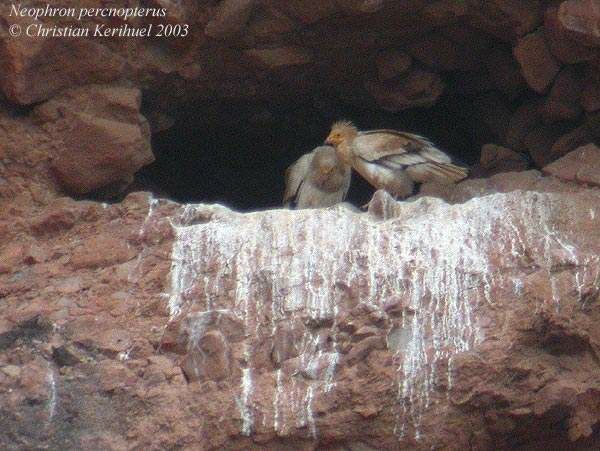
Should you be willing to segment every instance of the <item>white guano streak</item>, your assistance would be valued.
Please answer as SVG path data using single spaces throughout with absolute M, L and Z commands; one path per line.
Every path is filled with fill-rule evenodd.
M 239 214 L 218 206 L 187 205 L 175 228 L 171 273 L 171 291 L 168 306 L 171 319 L 192 308 L 209 312 L 215 309 L 214 299 L 231 299 L 232 279 L 235 299 L 234 314 L 244 320 L 245 335 L 244 352 L 246 363 L 241 382 L 242 433 L 252 432 L 254 417 L 248 403 L 252 400 L 253 345 L 260 330 L 276 331 L 278 322 L 303 315 L 317 321 L 336 320 L 339 305 L 347 295 L 336 289 L 338 283 L 352 288 L 359 301 L 381 309 L 387 300 L 401 297 L 409 302 L 401 321 L 410 328 L 410 336 L 405 347 L 399 350 L 397 430 L 402 437 L 408 424 L 412 423 L 415 437 L 419 438 L 421 417 L 430 404 L 430 394 L 438 376 L 437 368 L 454 354 L 471 349 L 479 336 L 473 309 L 479 302 L 491 302 L 491 287 L 499 284 L 501 276 L 490 271 L 490 249 L 502 250 L 509 258 L 519 259 L 526 247 L 543 242 L 550 272 L 552 248 L 564 249 L 576 261 L 572 247 L 552 229 L 548 210 L 553 207 L 543 193 L 520 192 L 516 194 L 497 194 L 474 199 L 458 206 L 451 206 L 438 199 L 427 199 L 402 204 L 400 217 L 377 223 L 367 215 L 341 212 L 340 208 L 296 211 L 280 210 Z M 317 378 L 299 385 L 289 372 L 278 369 L 273 385 L 273 427 L 276 432 L 285 431 L 287 418 L 296 418 L 309 426 L 311 436 L 318 437 L 317 425 L 312 415 L 312 400 L 334 388 L 336 367 L 339 357 L 335 346 L 321 343 L 313 331 L 305 327 L 299 369 Z M 265 274 L 269 281 L 271 305 L 265 303 L 263 286 Z M 189 294 L 199 283 L 202 295 L 189 299 Z M 210 216 L 210 221 L 193 224 L 196 216 Z M 324 361 L 328 368 L 318 376 L 317 369 Z M 443 375 L 451 382 L 451 369 L 449 365 Z M 518 292 L 522 288 L 509 279 L 508 282 Z M 522 211 L 517 218 L 510 211 Z
M 242 434 L 249 437 L 252 431 L 254 416 L 249 404 L 253 386 L 251 368 L 244 368 L 242 371 L 242 394 L 241 405 L 242 427 Z

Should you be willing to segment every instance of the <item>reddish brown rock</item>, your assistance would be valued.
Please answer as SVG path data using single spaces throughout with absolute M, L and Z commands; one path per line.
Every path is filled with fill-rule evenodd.
M 130 331 L 126 327 L 112 328 L 105 328 L 102 324 L 102 315 L 96 315 L 93 317 L 83 317 L 73 322 L 69 322 L 67 327 L 71 328 L 72 339 L 74 343 L 87 349 L 106 354 L 112 358 L 118 358 L 121 352 L 126 353 L 132 344 L 132 339 Z
M 590 76 L 589 76 L 584 83 L 580 102 L 585 111 L 589 113 L 594 112 L 600 110 L 600 81 L 597 80 Z
M 469 7 L 469 12 L 473 17 L 474 24 L 479 27 L 491 33 L 498 38 L 508 42 L 512 42 L 517 38 L 533 31 L 541 21 L 542 11 L 540 2 L 536 0 L 515 1 L 511 0 L 469 0 L 465 2 Z
M 70 264 L 76 269 L 105 267 L 128 261 L 134 257 L 135 253 L 127 243 L 119 240 L 114 236 L 108 235 L 97 235 L 76 247 L 70 258 Z
M 296 26 L 295 22 L 282 12 L 274 8 L 269 8 L 264 11 L 260 11 L 253 17 L 248 25 L 248 33 L 260 37 L 271 37 L 292 31 Z
M 122 363 L 117 361 L 107 359 L 105 360 L 101 360 L 98 364 L 98 370 L 101 390 L 107 392 L 114 392 L 115 390 L 122 389 L 130 385 L 134 385 L 138 377 Z
M 46 209 L 36 216 L 31 221 L 31 231 L 37 236 L 60 233 L 66 231 L 72 228 L 79 218 L 78 212 L 72 208 L 64 199 L 58 199 L 54 202 Z
M 188 380 L 193 381 L 219 381 L 227 379 L 232 375 L 231 362 L 231 352 L 228 344 L 224 336 L 218 331 L 211 331 L 203 335 L 196 344 L 192 345 L 188 351 L 182 365 L 182 368 Z
M 55 140 L 62 145 L 51 165 L 63 186 L 70 191 L 81 194 L 113 184 L 130 182 L 134 173 L 143 166 L 151 163 L 154 159 L 150 145 L 150 131 L 148 123 L 140 113 L 141 98 L 139 90 L 129 88 L 93 85 L 66 92 L 61 96 L 37 107 L 35 113 L 38 119 Z
M 412 59 L 408 54 L 395 50 L 389 50 L 387 51 L 383 51 L 377 54 L 375 61 L 378 70 L 379 78 L 382 81 L 388 80 L 406 73 L 412 65 Z
M 311 0 L 290 0 L 282 4 L 279 6 L 289 12 L 292 16 L 297 18 L 304 23 L 309 24 L 319 21 L 333 14 L 337 11 L 337 4 L 336 0 L 324 0 L 316 3 Z
M 561 125 L 541 125 L 528 132 L 523 141 L 523 149 L 528 152 L 538 168 L 542 168 L 556 158 L 552 152 L 553 145 L 564 136 L 572 131 L 572 127 Z
M 0 273 L 6 273 L 11 272 L 16 269 L 19 264 L 22 263 L 25 257 L 25 250 L 26 248 L 24 244 L 16 243 L 9 243 L 0 253 Z
M 445 71 L 458 70 L 470 70 L 476 68 L 480 63 L 479 55 L 472 51 L 466 46 L 458 46 L 447 37 L 440 34 L 432 34 L 423 39 L 408 44 L 407 49 L 408 53 L 417 60 L 434 69 Z
M 75 203 L 69 198 L 64 197 L 60 198 L 56 198 L 37 214 L 28 219 L 29 230 L 36 236 L 51 236 L 63 233 L 69 230 L 76 224 L 81 221 L 93 221 L 97 219 L 99 212 L 104 209 L 100 204 L 93 202 L 83 202 Z
M 50 139 L 45 131 L 35 124 L 27 117 L 17 117 L 0 108 L 0 218 L 3 212 L 9 214 L 9 204 L 14 208 L 25 208 L 32 205 L 42 206 L 47 204 L 58 194 L 59 188 L 50 170 L 50 161 L 58 146 Z M 10 235 L 1 233 L 5 238 Z
M 596 115 L 587 120 L 583 125 L 573 130 L 559 138 L 553 145 L 550 151 L 553 159 L 563 156 L 579 147 L 595 141 L 600 137 L 600 115 Z
M 412 107 L 433 105 L 444 90 L 444 85 L 440 77 L 435 74 L 417 69 L 413 71 L 408 75 L 400 79 L 396 79 L 385 82 L 377 82 L 371 81 L 365 83 L 365 87 L 375 100 L 380 107 L 388 111 L 398 111 Z
M 547 166 L 543 170 L 544 172 L 565 180 L 593 185 L 600 186 L 600 148 L 593 144 L 589 144 L 571 152 Z
M 445 24 L 456 20 L 467 15 L 469 11 L 467 2 L 458 2 L 451 0 L 436 0 L 427 4 L 420 12 L 427 20 L 436 24 Z
M 540 107 L 540 103 L 536 101 L 535 102 L 525 103 L 518 108 L 510 119 L 504 140 L 507 146 L 512 149 L 519 151 L 524 150 L 523 146 L 523 142 L 528 133 L 541 123 Z
M 226 38 L 240 32 L 245 27 L 247 23 L 255 3 L 255 0 L 222 0 L 217 5 L 211 19 L 206 26 L 204 31 L 208 36 L 219 39 Z
M 558 8 L 548 8 L 545 13 L 544 30 L 544 34 L 547 42 L 553 54 L 560 62 L 570 64 L 578 63 L 588 61 L 594 58 L 595 53 L 592 48 L 582 45 L 580 41 L 573 35 L 563 28 L 558 16 Z
M 297 357 L 299 353 L 299 348 L 295 345 L 302 339 L 303 331 L 303 325 L 299 322 L 292 322 L 279 324 L 274 332 L 274 338 L 273 349 L 271 354 L 271 358 L 275 366 L 280 367 L 286 361 Z
M 528 165 L 526 160 L 519 154 L 507 148 L 493 144 L 487 144 L 482 147 L 481 152 L 480 164 L 487 176 L 503 172 L 518 171 L 522 171 L 526 169 Z
M 581 73 L 577 70 L 571 67 L 567 67 L 560 72 L 557 76 L 542 109 L 542 113 L 546 121 L 553 122 L 564 120 L 576 120 L 583 111 L 580 101 L 582 94 L 583 78 Z
M 553 81 L 560 68 L 558 64 L 552 55 L 541 33 L 532 33 L 521 39 L 514 49 L 514 54 L 521 67 L 522 73 L 530 87 L 535 91 L 539 93 L 543 93 Z
M 299 47 L 281 47 L 279 48 L 251 49 L 244 51 L 245 55 L 258 64 L 269 69 L 276 69 L 288 66 L 295 66 L 304 65 L 310 63 L 313 58 L 311 53 L 309 50 Z
M 558 18 L 562 26 L 567 30 L 574 33 L 585 42 L 592 45 L 600 46 L 600 5 L 597 0 L 568 0 L 561 3 L 558 10 Z
M 100 83 L 116 80 L 124 71 L 124 59 L 119 55 L 114 53 L 101 43 L 76 38 L 72 39 L 42 38 L 29 39 L 22 38 L 0 40 L 0 61 L 5 69 L 0 77 L 0 86 L 5 95 L 14 102 L 22 104 L 30 104 L 48 99 L 59 90 L 88 83 Z
M 52 390 L 48 383 L 49 373 L 52 369 L 43 358 L 38 357 L 19 368 L 19 384 L 25 399 L 34 404 L 38 403 L 42 403 L 49 400 L 52 395 Z
M 382 9 L 386 0 L 343 0 L 336 2 L 339 8 L 343 11 L 349 14 L 363 14 L 374 13 Z
M 470 446 L 478 435 L 480 447 L 507 446 L 516 438 L 529 447 L 532 431 L 544 430 L 556 407 L 577 397 L 578 408 L 566 413 L 567 426 L 551 438 L 562 447 L 599 444 L 593 426 L 599 419 L 593 403 L 598 367 L 588 343 L 596 339 L 598 252 L 599 234 L 592 212 L 600 208 L 597 191 L 534 173 L 509 173 L 483 180 L 470 180 L 450 188 L 463 203 L 452 206 L 433 198 L 397 203 L 380 191 L 378 218 L 341 208 L 298 212 L 278 210 L 242 215 L 218 206 L 181 206 L 165 201 L 154 202 L 152 212 L 144 195 L 130 195 L 123 204 L 105 208 L 63 199 L 62 209 L 78 212 L 70 234 L 32 235 L 25 229 L 22 241 L 33 241 L 60 264 L 54 266 L 35 260 L 22 291 L 0 291 L 0 401 L 8 409 L 0 428 L 27 428 L 29 445 L 63 447 L 72 440 L 82 447 L 170 447 L 183 442 L 200 449 L 232 449 L 259 446 L 367 446 L 373 449 L 428 449 L 434 444 Z M 84 265 L 76 270 L 59 254 L 72 255 L 100 236 L 94 255 L 119 242 L 121 236 L 142 237 L 130 244 L 138 254 L 122 278 L 116 268 Z M 520 429 L 515 418 L 527 418 L 527 430 Z M 405 428 L 405 437 L 394 435 L 394 425 Z M 9 275 L 0 273 L 0 287 L 6 287 Z M 328 240 L 329 228 L 344 240 Z M 66 436 L 48 433 L 62 427 Z M 159 225 L 172 222 L 173 232 Z

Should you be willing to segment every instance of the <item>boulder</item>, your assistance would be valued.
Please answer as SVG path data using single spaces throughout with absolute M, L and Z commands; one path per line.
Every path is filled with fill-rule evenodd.
M 570 64 L 574 64 L 592 60 L 595 55 L 594 49 L 587 46 L 581 45 L 580 41 L 563 27 L 558 16 L 558 8 L 550 8 L 546 9 L 544 24 L 544 35 L 553 55 L 562 63 Z
M 556 158 L 552 152 L 553 145 L 564 136 L 567 135 L 573 131 L 573 127 L 565 124 L 554 124 L 552 125 L 541 125 L 534 128 L 528 132 L 523 141 L 523 149 L 529 153 L 537 168 L 542 168 Z
M 242 31 L 245 27 L 256 2 L 253 0 L 221 0 L 216 7 L 210 20 L 206 26 L 204 31 L 207 36 L 217 39 L 221 39 L 230 37 Z
M 545 92 L 559 71 L 560 67 L 550 51 L 542 33 L 537 32 L 528 35 L 519 40 L 518 44 L 514 49 L 514 55 L 521 67 L 522 73 L 528 84 L 533 90 L 539 93 Z
M 387 50 L 378 53 L 375 59 L 375 62 L 377 67 L 379 78 L 382 81 L 388 80 L 404 74 L 409 70 L 412 64 L 412 58 L 407 54 L 401 51 L 395 50 Z
M 307 49 L 299 47 L 281 47 L 277 48 L 250 49 L 245 51 L 245 55 L 258 65 L 272 70 L 290 66 L 298 66 L 305 65 L 311 62 L 313 58 L 312 53 Z
M 384 82 L 372 81 L 365 82 L 365 88 L 374 99 L 379 106 L 385 110 L 394 112 L 413 107 L 423 107 L 433 105 L 444 90 L 444 85 L 441 79 L 437 74 L 418 69 L 416 69 L 403 77 Z
M 579 147 L 589 143 L 597 141 L 600 137 L 600 115 L 596 115 L 591 117 L 581 126 L 560 137 L 553 145 L 550 152 L 553 159 L 563 156 Z
M 553 122 L 571 120 L 576 120 L 583 111 L 581 104 L 583 85 L 583 77 L 580 71 L 570 66 L 563 69 L 557 76 L 542 109 L 542 114 L 547 122 Z
M 600 82 L 590 75 L 583 83 L 583 88 L 581 93 L 580 102 L 584 110 L 589 113 L 595 112 L 600 110 Z
M 485 144 L 481 150 L 480 165 L 485 171 L 487 176 L 503 172 L 520 171 L 527 169 L 528 163 L 522 155 L 507 148 L 493 144 Z
M 600 5 L 597 0 L 568 0 L 561 3 L 558 9 L 558 19 L 563 28 L 575 34 L 584 43 L 595 46 L 600 46 Z
M 61 90 L 85 84 L 110 82 L 122 76 L 125 70 L 125 60 L 123 56 L 109 48 L 100 40 L 75 37 L 69 38 L 39 36 L 34 38 L 24 35 L 14 38 L 5 33 L 0 35 L 0 64 L 3 68 L 0 78 L 0 89 L 7 98 L 17 104 L 28 105 L 49 99 Z M 11 24 L 19 25 L 23 30 L 35 23 L 32 18 L 11 17 Z M 52 27 L 51 23 L 45 22 L 45 26 Z M 75 21 L 73 26 L 82 25 Z
M 578 148 L 543 168 L 544 172 L 564 180 L 587 184 L 591 185 L 600 186 L 600 148 L 594 144 L 589 144 Z
M 62 143 L 51 165 L 63 187 L 72 193 L 83 194 L 111 185 L 131 183 L 134 173 L 154 160 L 150 143 L 150 130 L 148 122 L 140 113 L 141 95 L 139 90 L 125 87 L 101 85 L 92 85 L 67 91 L 63 94 L 35 108 L 35 116 L 56 142 Z
M 533 130 L 541 121 L 541 106 L 539 101 L 532 101 L 534 102 L 525 103 L 518 107 L 512 116 L 507 127 L 506 134 L 504 141 L 509 148 L 519 151 L 523 150 L 523 141 L 529 132 Z

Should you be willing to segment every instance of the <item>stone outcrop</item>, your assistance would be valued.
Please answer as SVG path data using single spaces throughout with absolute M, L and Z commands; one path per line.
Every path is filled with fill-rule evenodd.
M 34 112 L 34 117 L 59 148 L 51 164 L 62 186 L 72 193 L 83 194 L 106 186 L 121 183 L 129 184 L 133 179 L 133 174 L 154 160 L 150 143 L 150 128 L 146 119 L 140 114 L 141 94 L 138 89 L 99 85 L 90 85 L 68 91 L 37 107 Z
M 596 186 L 600 186 L 600 148 L 593 144 L 589 144 L 578 149 L 557 160 L 544 168 L 544 172 L 565 180 L 573 181 Z
M 52 176 L 50 166 L 53 155 L 57 154 L 59 147 L 31 118 L 16 117 L 5 110 L 0 109 L 0 208 L 4 211 L 12 208 L 18 211 L 23 211 L 29 208 L 31 204 L 38 205 L 44 205 L 51 201 L 60 190 Z
M 581 38 L 587 44 L 596 46 L 600 45 L 600 5 L 597 1 L 591 0 L 569 0 L 561 3 L 558 12 L 558 17 L 561 24 L 567 31 L 571 32 Z
M 590 449 L 598 446 L 600 374 L 598 366 L 600 305 L 599 190 L 586 187 L 581 173 L 598 149 L 588 146 L 547 168 L 546 178 L 534 171 L 502 174 L 457 185 L 408 202 L 396 202 L 383 192 L 376 193 L 368 213 L 358 213 L 341 205 L 330 209 L 293 211 L 279 210 L 242 214 L 217 205 L 182 205 L 137 193 L 114 205 L 59 198 L 26 211 L 0 211 L 0 227 L 18 223 L 0 238 L 0 431 L 1 447 L 110 449 L 187 447 L 198 449 L 309 449 L 316 445 L 336 449 L 525 448 L 545 444 L 565 449 Z
M 522 155 L 507 148 L 491 144 L 487 144 L 482 147 L 481 152 L 480 163 L 471 171 L 480 176 L 486 175 L 487 176 L 505 172 L 520 171 L 527 169 L 528 165 Z
M 515 57 L 521 66 L 523 74 L 529 85 L 533 90 L 539 93 L 544 93 L 554 79 L 560 68 L 560 67 L 552 55 L 543 37 L 540 33 L 533 33 L 521 39 L 514 51 Z

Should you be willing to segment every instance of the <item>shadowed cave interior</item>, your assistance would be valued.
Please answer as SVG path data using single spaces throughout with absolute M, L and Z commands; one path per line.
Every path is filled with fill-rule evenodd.
M 440 148 L 462 163 L 471 166 L 478 162 L 481 145 L 495 140 L 493 131 L 479 119 L 474 99 L 463 93 L 453 81 L 454 74 L 446 74 L 446 90 L 432 108 L 415 108 L 395 113 L 358 107 L 333 98 L 315 93 L 310 99 L 282 99 L 269 103 L 232 102 L 221 100 L 192 102 L 178 109 L 174 115 L 174 125 L 168 129 L 154 134 L 152 144 L 157 161 L 137 172 L 137 185 L 158 195 L 182 202 L 195 202 L 220 203 L 241 211 L 250 211 L 280 207 L 284 186 L 284 170 L 303 154 L 322 144 L 333 121 L 340 119 L 350 119 L 361 129 L 390 128 L 417 133 L 429 138 Z M 347 200 L 357 206 L 368 202 L 374 189 L 354 173 Z

